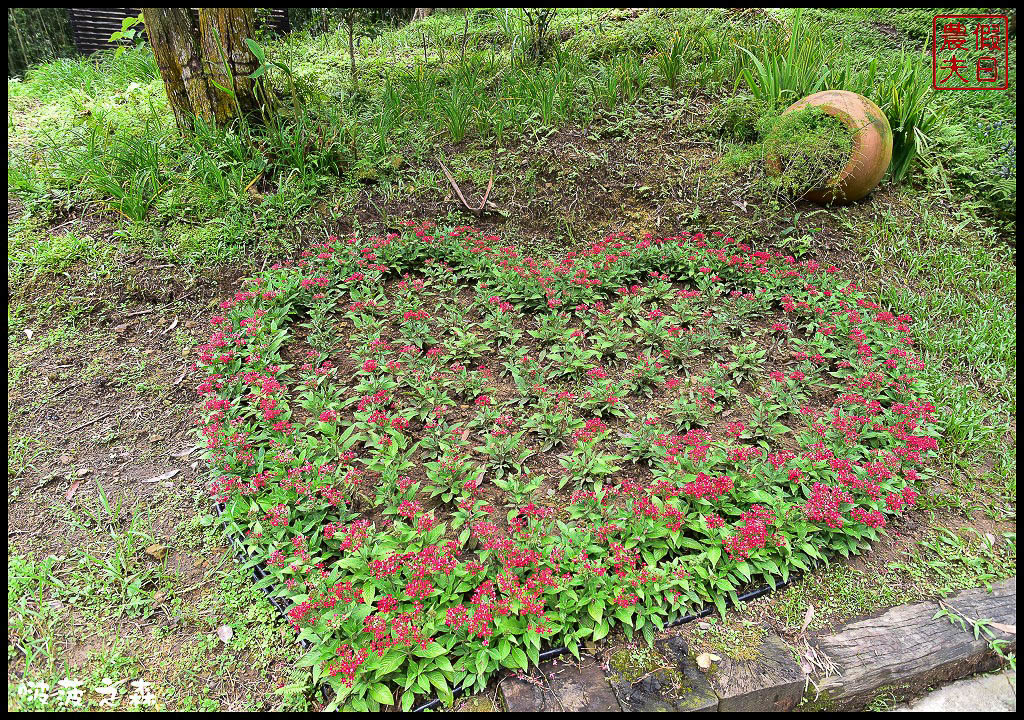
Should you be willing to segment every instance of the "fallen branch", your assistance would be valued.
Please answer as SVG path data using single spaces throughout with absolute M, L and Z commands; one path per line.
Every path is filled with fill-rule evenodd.
M 80 424 L 71 429 L 68 433 L 73 433 L 86 427 L 93 425 L 101 420 L 105 419 L 114 413 L 111 411 L 89 421 Z
M 479 206 L 475 207 L 471 206 L 466 200 L 462 192 L 452 174 L 440 158 L 438 161 L 445 175 L 465 209 L 478 217 L 483 213 L 485 209 L 496 209 L 496 205 L 487 201 L 494 182 L 493 173 L 491 176 Z
M 74 382 L 67 386 L 62 389 L 49 398 L 48 401 L 52 401 L 58 398 L 66 393 L 76 387 L 78 387 L 83 384 L 80 382 Z

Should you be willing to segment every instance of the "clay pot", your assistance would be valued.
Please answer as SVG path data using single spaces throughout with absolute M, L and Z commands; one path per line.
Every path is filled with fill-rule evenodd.
M 798 101 L 785 110 L 785 114 L 811 106 L 818 106 L 826 113 L 840 120 L 853 134 L 853 146 L 850 159 L 841 172 L 835 187 L 811 190 L 803 196 L 819 204 L 836 203 L 843 204 L 861 199 L 873 189 L 883 177 L 891 161 L 893 144 L 892 131 L 886 116 L 875 103 L 863 96 L 849 91 L 829 90 L 810 95 Z

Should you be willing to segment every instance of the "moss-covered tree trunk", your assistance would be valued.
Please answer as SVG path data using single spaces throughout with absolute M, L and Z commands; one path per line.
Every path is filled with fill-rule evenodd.
M 240 113 L 247 114 L 258 108 L 258 83 L 247 77 L 256 70 L 258 62 L 244 41 L 254 36 L 255 18 L 253 8 L 201 8 L 197 24 L 187 8 L 142 8 L 150 43 L 178 126 L 185 131 L 192 129 L 197 116 L 211 125 L 225 126 Z
M 187 71 L 182 64 L 183 57 L 187 61 L 196 57 L 195 42 L 191 19 L 185 8 L 143 8 L 147 34 L 177 125 L 182 129 L 190 129 L 196 115 L 193 99 L 186 84 L 186 73 L 190 76 L 197 70 L 201 75 L 201 64 Z M 191 82 L 193 91 L 197 83 Z
M 255 39 L 255 14 L 253 8 L 199 8 L 199 28 L 204 60 L 210 78 L 218 87 L 231 89 L 232 93 L 218 91 L 215 115 L 218 119 L 218 124 L 222 124 L 222 118 L 232 118 L 238 111 L 247 115 L 259 109 L 258 82 L 248 77 L 258 69 L 258 61 L 246 44 L 246 39 Z

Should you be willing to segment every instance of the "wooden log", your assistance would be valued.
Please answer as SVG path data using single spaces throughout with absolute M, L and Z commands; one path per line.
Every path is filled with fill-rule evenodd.
M 674 636 L 656 641 L 655 650 L 646 654 L 640 666 L 635 665 L 632 651 L 627 647 L 611 653 L 609 680 L 624 712 L 712 712 L 718 710 L 719 699 L 712 689 L 705 674 L 700 670 L 689 656 L 687 642 L 682 637 Z
M 838 673 L 813 679 L 819 691 L 818 702 L 850 709 L 864 707 L 882 687 L 895 686 L 898 695 L 908 696 L 919 690 L 941 682 L 947 682 L 998 667 L 1001 661 L 990 649 L 989 641 L 983 636 L 977 640 L 970 625 L 966 631 L 945 617 L 933 617 L 940 608 L 939 602 L 933 601 L 895 607 L 878 614 L 846 623 L 835 633 L 812 637 L 811 644 L 838 668 Z M 951 610 L 973 620 L 993 621 L 1015 630 L 1011 632 L 994 631 L 998 638 L 1008 643 L 1004 652 L 1013 652 L 1015 647 L 1016 598 L 1015 577 L 993 585 L 991 594 L 983 589 L 966 590 L 942 601 Z
M 535 713 L 540 712 L 621 712 L 617 698 L 599 666 L 593 658 L 585 657 L 579 662 L 569 656 L 570 660 L 556 660 L 543 663 L 524 677 L 507 677 L 499 684 L 509 712 Z
M 750 660 L 724 657 L 708 676 L 711 687 L 720 699 L 718 710 L 722 712 L 786 712 L 797 706 L 803 696 L 806 679 L 795 659 L 795 654 L 778 635 L 769 635 L 758 648 L 755 658 Z

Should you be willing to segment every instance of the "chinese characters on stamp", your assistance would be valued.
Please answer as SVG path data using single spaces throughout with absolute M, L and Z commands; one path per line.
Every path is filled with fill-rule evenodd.
M 938 90 L 947 89 L 1007 89 L 1009 81 L 1009 47 L 1008 20 L 1005 15 L 936 15 L 933 19 L 933 87 Z

